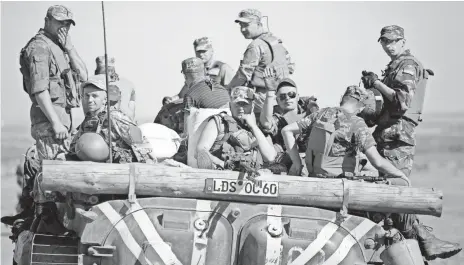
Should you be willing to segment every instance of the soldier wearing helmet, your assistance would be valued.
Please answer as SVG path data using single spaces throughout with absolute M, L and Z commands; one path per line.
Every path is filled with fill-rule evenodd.
M 143 137 L 140 130 L 134 122 L 126 115 L 117 108 L 120 96 L 120 92 L 116 86 L 109 85 L 110 93 L 109 104 L 114 104 L 111 108 L 110 116 L 111 122 L 111 130 L 109 130 L 108 125 L 106 86 L 106 79 L 105 75 L 96 75 L 89 78 L 89 80 L 82 84 L 83 106 L 85 117 L 71 143 L 71 152 L 81 160 L 88 160 L 98 162 L 105 162 L 108 158 L 108 147 L 110 143 L 113 151 L 113 163 L 125 163 L 138 162 L 149 163 L 154 162 L 148 155 L 151 151 L 148 141 Z M 109 141 L 109 134 L 111 134 L 111 143 Z
M 397 169 L 377 152 L 376 143 L 363 119 L 356 115 L 365 107 L 363 101 L 366 97 L 366 93 L 357 86 L 349 86 L 343 95 L 339 107 L 332 107 L 324 108 L 310 115 L 299 121 L 291 123 L 282 129 L 282 134 L 285 144 L 293 163 L 290 172 L 291 175 L 300 175 L 302 166 L 302 162 L 295 144 L 295 134 L 300 134 L 309 137 L 307 147 L 305 160 L 309 176 L 316 177 L 337 177 L 346 174 L 357 174 L 356 169 L 357 163 L 356 156 L 359 151 L 365 153 L 370 162 L 380 171 L 399 178 L 393 180 L 409 185 L 409 181 L 403 172 Z
M 243 169 L 240 161 L 244 162 L 246 166 L 255 170 L 259 170 L 265 162 L 271 162 L 275 160 L 276 153 L 272 144 L 266 138 L 258 126 L 253 111 L 253 107 L 254 93 L 252 89 L 247 87 L 237 87 L 231 90 L 230 101 L 230 108 L 232 116 L 222 113 L 210 117 L 198 141 L 195 158 L 197 158 L 198 168 L 213 169 L 225 169 L 239 171 Z
M 240 12 L 235 22 L 240 25 L 240 30 L 245 39 L 250 39 L 252 40 L 245 51 L 238 70 L 229 84 L 229 88 L 240 86 L 248 86 L 254 88 L 256 93 L 256 97 L 253 103 L 255 105 L 254 110 L 258 117 L 262 109 L 266 95 L 267 90 L 264 81 L 264 69 L 269 66 L 274 66 L 280 79 L 287 77 L 294 72 L 295 66 L 287 50 L 283 45 L 281 40 L 265 30 L 262 23 L 262 17 L 261 12 L 255 9 L 245 9 Z
M 424 99 L 427 79 L 429 75 L 434 75 L 432 71 L 424 68 L 420 62 L 405 47 L 406 41 L 403 28 L 396 25 L 390 25 L 381 29 L 379 41 L 383 49 L 391 60 L 384 72 L 382 81 L 374 72 L 362 71 L 362 80 L 365 88 L 378 90 L 383 97 L 383 107 L 379 117 L 373 122 L 377 126 L 373 134 L 379 153 L 405 174 L 408 178 L 412 169 L 416 143 L 415 138 L 415 128 L 421 120 L 420 116 Z M 428 261 L 437 258 L 448 258 L 458 253 L 462 249 L 458 243 L 452 243 L 438 239 L 420 223 L 416 215 L 404 214 L 393 214 L 392 218 L 400 231 L 408 238 L 416 238 L 421 248 L 422 254 Z

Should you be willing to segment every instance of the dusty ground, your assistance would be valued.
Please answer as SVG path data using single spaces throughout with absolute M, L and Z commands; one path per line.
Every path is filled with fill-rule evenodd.
M 441 218 L 425 216 L 421 217 L 421 221 L 434 228 L 434 232 L 438 237 L 464 245 L 464 234 L 462 224 L 464 224 L 464 207 L 462 201 L 464 197 L 462 189 L 464 188 L 464 137 L 461 133 L 464 129 L 464 118 L 457 116 L 442 115 L 444 116 L 427 117 L 426 121 L 418 128 L 418 145 L 416 159 L 412 179 L 414 186 L 431 187 L 442 190 L 444 194 L 444 204 L 443 213 Z M 19 191 L 14 174 L 14 169 L 21 155 L 32 142 L 27 129 L 15 127 L 2 127 L 2 144 L 1 148 L 2 154 L 1 197 L 1 216 L 13 213 Z M 11 264 L 13 246 L 8 238 L 9 230 L 2 224 L 1 231 L 1 264 Z M 430 265 L 455 265 L 464 264 L 464 253 L 462 252 L 450 259 L 431 261 Z

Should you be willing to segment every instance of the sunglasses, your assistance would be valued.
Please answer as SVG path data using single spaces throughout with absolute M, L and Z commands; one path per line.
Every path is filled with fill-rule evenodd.
M 285 100 L 287 99 L 287 95 L 290 99 L 296 98 L 297 94 L 296 92 L 292 91 L 291 91 L 287 93 L 283 93 L 279 94 L 279 99 L 281 100 Z

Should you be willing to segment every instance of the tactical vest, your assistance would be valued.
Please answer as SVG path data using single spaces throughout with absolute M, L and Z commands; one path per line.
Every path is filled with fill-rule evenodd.
M 269 46 L 271 53 L 272 58 L 270 62 L 267 63 L 266 67 L 275 66 L 277 73 L 277 75 L 280 79 L 288 77 L 290 75 L 290 71 L 288 66 L 287 55 L 287 51 L 282 44 L 282 41 L 274 36 L 267 34 L 262 34 L 259 38 L 265 42 Z M 251 85 L 257 88 L 257 80 L 263 80 L 263 69 L 257 69 L 254 73 L 251 80 Z
M 214 61 L 214 62 L 211 66 L 206 72 L 207 76 L 209 76 L 209 78 L 219 84 L 224 85 L 222 84 L 221 83 L 221 75 L 220 77 L 221 68 L 224 63 L 219 61 Z
M 402 105 L 402 110 L 406 112 L 403 115 L 411 120 L 417 124 L 422 121 L 421 116 L 425 99 L 426 87 L 429 75 L 433 76 L 434 74 L 432 70 L 428 69 L 424 69 L 423 65 L 412 55 L 407 55 L 402 57 L 402 59 L 397 62 L 389 67 L 390 71 L 385 74 L 384 81 L 388 78 L 394 79 L 398 73 L 398 69 L 401 69 L 407 63 L 411 62 L 419 68 L 418 79 L 419 80 L 416 85 L 416 90 L 409 107 Z
M 310 135 L 308 141 L 305 160 L 309 176 L 318 177 L 336 177 L 348 172 L 355 173 L 356 170 L 357 160 L 356 156 L 347 155 L 334 157 L 330 155 L 335 136 L 335 131 L 338 129 L 336 123 L 337 118 L 335 117 L 326 122 L 319 119 L 313 123 Z M 351 127 L 350 135 L 354 134 Z
M 234 118 L 224 113 L 220 113 L 210 118 L 210 119 L 215 119 L 217 123 L 222 122 L 224 125 L 224 132 L 218 127 L 219 131 L 218 136 L 221 138 L 215 142 L 210 150 L 211 154 L 225 161 L 225 169 L 232 170 L 239 170 L 239 163 L 242 161 L 252 168 L 259 169 L 263 166 L 263 160 L 260 152 L 256 144 L 251 145 L 252 137 L 249 136 L 252 133 L 242 128 Z
M 35 37 L 31 39 L 25 47 L 21 50 L 20 59 L 21 71 L 23 75 L 23 89 L 28 93 L 29 89 L 26 84 L 30 85 L 29 75 L 30 76 L 27 64 L 25 63 L 24 52 L 31 42 L 35 40 L 41 40 L 45 42 L 56 65 L 57 69 L 57 75 L 49 76 L 49 91 L 51 99 L 56 98 L 58 99 L 52 103 L 56 105 L 60 105 L 67 108 L 75 108 L 80 107 L 81 101 L 81 95 L 77 84 L 78 82 L 78 74 L 71 69 L 69 60 L 67 56 L 59 46 L 43 34 L 38 32 Z

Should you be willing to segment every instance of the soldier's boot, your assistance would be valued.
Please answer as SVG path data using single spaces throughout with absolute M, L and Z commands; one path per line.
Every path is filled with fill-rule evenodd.
M 413 225 L 413 229 L 419 243 L 420 248 L 423 256 L 428 260 L 433 260 L 437 258 L 445 259 L 453 256 L 460 252 L 463 248 L 457 243 L 453 243 L 436 238 L 431 232 L 432 228 L 420 224 L 418 220 L 416 220 Z

